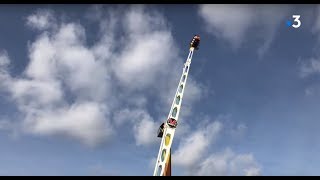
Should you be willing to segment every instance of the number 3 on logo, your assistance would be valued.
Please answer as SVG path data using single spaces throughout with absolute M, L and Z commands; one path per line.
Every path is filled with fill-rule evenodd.
M 292 15 L 293 19 L 294 17 L 294 22 L 297 22 L 297 24 L 292 24 L 292 27 L 297 28 L 301 26 L 301 21 L 299 20 L 300 16 L 301 15 Z

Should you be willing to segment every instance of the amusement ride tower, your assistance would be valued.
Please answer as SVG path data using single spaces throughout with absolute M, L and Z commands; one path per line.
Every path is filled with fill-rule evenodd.
M 162 138 L 154 171 L 154 176 L 171 176 L 171 147 L 175 132 L 177 126 L 178 120 L 179 115 L 184 92 L 186 85 L 187 80 L 192 58 L 194 51 L 198 49 L 200 42 L 200 35 L 195 35 L 190 43 L 189 54 L 187 59 L 184 65 L 182 74 L 171 106 L 167 119 L 159 128 L 158 133 L 158 137 Z

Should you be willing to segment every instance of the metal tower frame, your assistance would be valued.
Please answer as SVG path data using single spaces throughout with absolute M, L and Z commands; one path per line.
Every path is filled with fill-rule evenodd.
M 163 123 L 163 131 L 162 138 L 155 167 L 154 170 L 154 176 L 171 176 L 171 147 L 175 132 L 176 128 L 176 126 L 173 126 L 167 121 Z M 200 37 L 196 35 L 199 39 L 196 46 L 193 45 L 195 38 L 193 38 L 193 39 L 190 46 L 188 58 L 184 64 L 183 70 L 172 104 L 167 119 L 168 120 L 172 119 L 176 120 L 176 125 L 178 124 L 180 110 L 186 84 L 194 50 L 198 48 L 197 47 L 200 41 Z

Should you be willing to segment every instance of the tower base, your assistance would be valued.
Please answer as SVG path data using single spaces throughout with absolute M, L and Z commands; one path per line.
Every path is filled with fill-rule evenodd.
M 171 149 L 170 147 L 169 153 L 168 162 L 166 164 L 166 168 L 165 168 L 163 176 L 171 176 Z

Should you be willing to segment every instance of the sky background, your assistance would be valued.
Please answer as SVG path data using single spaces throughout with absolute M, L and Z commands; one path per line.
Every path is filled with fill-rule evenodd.
M 194 53 L 172 150 L 172 175 L 319 175 L 320 129 L 320 80 L 320 6 L 310 5 L 0 5 L 0 175 L 152 175 L 161 139 L 156 137 L 157 129 L 167 116 L 188 53 L 189 43 L 195 33 L 201 36 L 200 49 Z M 295 13 L 300 15 L 301 24 L 299 28 L 288 27 L 286 23 Z

